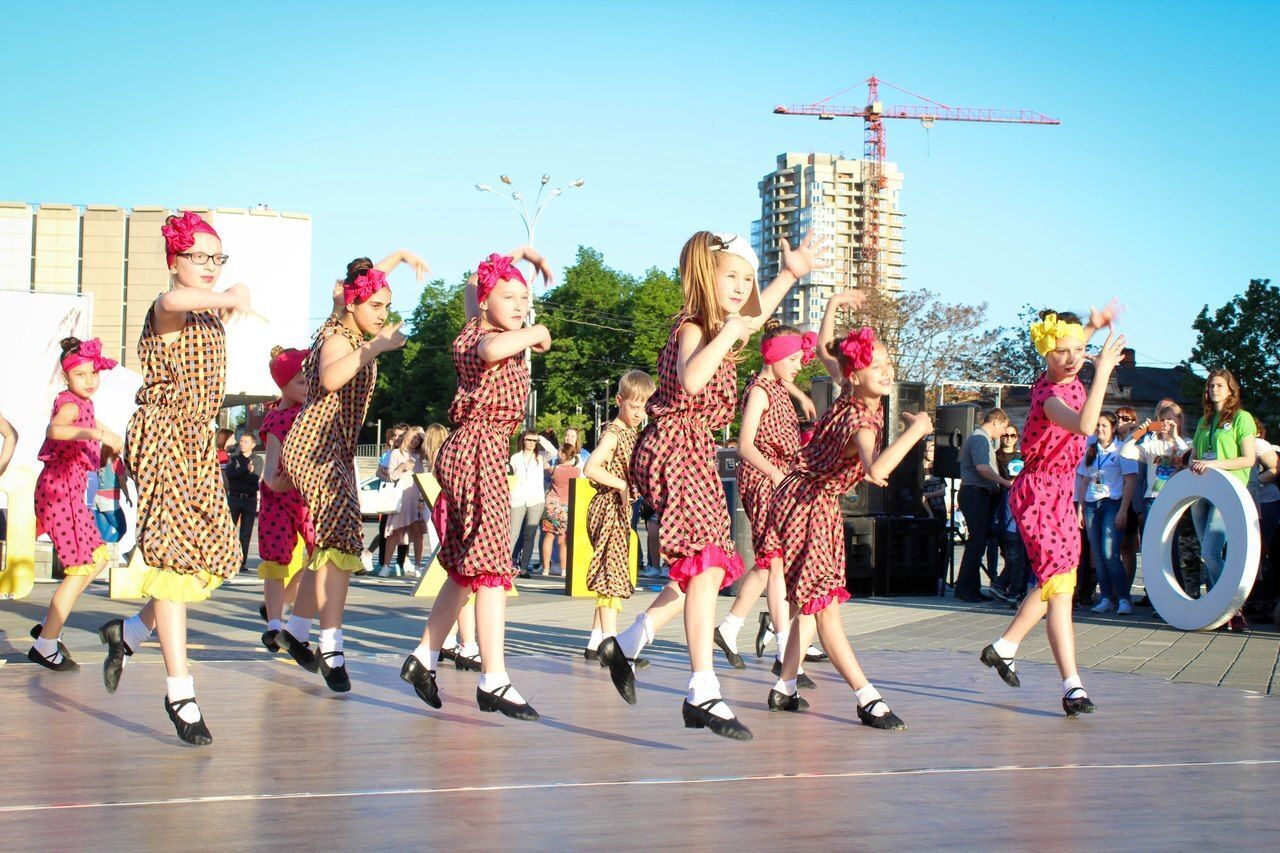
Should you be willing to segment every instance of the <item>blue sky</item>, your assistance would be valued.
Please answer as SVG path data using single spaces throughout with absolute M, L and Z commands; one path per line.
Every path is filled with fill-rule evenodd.
M 312 320 L 324 313 L 328 288 L 351 257 L 414 248 L 451 281 L 485 254 L 522 241 L 522 225 L 499 199 L 472 189 L 506 171 L 525 189 L 548 171 L 556 184 L 583 176 L 588 183 L 554 202 L 539 225 L 539 243 L 557 266 L 569 263 L 579 243 L 602 250 L 607 264 L 629 272 L 674 265 L 682 242 L 697 228 L 746 231 L 760 211 L 756 183 L 785 150 L 861 153 L 862 122 L 773 116 L 774 104 L 811 102 L 873 74 L 949 105 L 1032 109 L 1063 120 L 1058 128 L 939 123 L 928 133 L 913 121 L 888 122 L 889 158 L 902 167 L 909 283 L 956 301 L 989 301 L 992 323 L 1010 322 L 1023 301 L 1075 308 L 1116 295 L 1130 306 L 1124 327 L 1146 364 L 1183 359 L 1194 340 L 1189 323 L 1204 302 L 1216 307 L 1257 277 L 1280 278 L 1276 215 L 1280 4 L 1264 2 L 942 3 L 839 2 L 435 3 L 89 3 L 41 2 L 0 6 L 6 42 L 0 103 L 8 128 L 0 138 L 0 198 L 32 202 L 246 206 L 261 202 L 314 216 Z M 411 278 L 393 276 L 398 308 L 415 302 Z M 886 103 L 912 102 L 885 91 Z

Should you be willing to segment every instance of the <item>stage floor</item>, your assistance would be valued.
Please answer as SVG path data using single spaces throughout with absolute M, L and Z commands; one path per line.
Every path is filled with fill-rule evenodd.
M 147 649 L 131 660 L 117 695 L 104 692 L 97 655 L 81 654 L 84 670 L 64 676 L 15 662 L 0 669 L 4 730 L 0 748 L 8 782 L 0 796 L 0 828 L 5 849 L 448 849 L 452 850 L 825 847 L 838 849 L 967 848 L 1181 849 L 1206 845 L 1275 850 L 1280 844 L 1275 792 L 1280 789 L 1280 701 L 1270 695 L 1101 671 L 1083 673 L 1100 713 L 1070 720 L 1061 713 L 1057 670 L 1042 664 L 1019 664 L 1024 687 L 1010 690 L 971 653 L 872 651 L 862 662 L 910 730 L 891 734 L 858 725 L 851 694 L 826 663 L 810 667 L 819 689 L 804 693 L 813 705 L 807 714 L 768 713 L 763 702 L 774 677 L 751 657 L 747 671 L 718 670 L 723 689 L 756 739 L 743 744 L 682 727 L 679 710 L 688 672 L 679 656 L 661 651 L 639 678 L 639 705 L 625 706 L 598 665 L 566 656 L 528 655 L 509 659 L 514 681 L 544 717 L 532 725 L 478 712 L 473 698 L 478 675 L 441 668 L 443 711 L 428 709 L 398 677 L 399 655 L 351 657 L 354 692 L 340 696 L 283 657 L 194 662 L 192 671 L 216 743 L 199 749 L 178 742 L 161 705 L 165 676 L 158 651 Z

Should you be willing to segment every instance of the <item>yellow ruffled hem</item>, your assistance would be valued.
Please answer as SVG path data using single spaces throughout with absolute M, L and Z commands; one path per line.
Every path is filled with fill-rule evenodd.
M 202 570 L 195 574 L 182 574 L 174 571 L 158 568 L 148 568 L 142 580 L 141 592 L 144 597 L 179 603 L 197 603 L 209 598 L 214 589 L 221 585 L 225 579 Z
M 315 551 L 309 568 L 314 571 L 327 561 L 331 563 L 340 570 L 349 573 L 359 572 L 363 567 L 359 554 L 351 554 L 336 548 L 320 548 Z
M 289 564 L 284 564 L 274 561 L 265 560 L 260 563 L 257 570 L 258 578 L 265 580 L 281 580 L 288 584 L 299 571 L 306 567 L 309 560 L 305 543 L 301 536 L 298 536 Z
M 1075 570 L 1070 572 L 1054 575 L 1040 585 L 1040 601 L 1048 602 L 1052 596 L 1062 594 L 1073 594 L 1077 583 L 1077 575 Z
M 67 567 L 63 568 L 63 575 L 68 576 L 95 577 L 110 557 L 110 550 L 105 543 L 100 545 L 93 551 L 90 564 Z
M 620 597 L 597 594 L 596 603 L 596 608 L 605 608 L 621 612 L 622 608 L 622 600 Z

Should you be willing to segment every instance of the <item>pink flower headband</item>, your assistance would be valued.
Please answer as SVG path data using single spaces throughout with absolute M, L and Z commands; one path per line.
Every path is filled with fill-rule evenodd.
M 344 281 L 343 285 L 345 305 L 350 305 L 354 302 L 362 303 L 379 291 L 387 287 L 385 273 L 375 268 L 371 268 L 358 275 L 350 284 Z
M 102 355 L 102 345 L 100 339 L 95 338 L 81 342 L 75 351 L 67 353 L 61 360 L 61 366 L 64 372 L 68 372 L 81 364 L 89 363 L 93 364 L 95 371 L 109 370 L 117 366 L 118 362 Z
M 477 303 L 484 302 L 492 291 L 503 280 L 517 280 L 528 286 L 527 282 L 519 270 L 513 263 L 512 258 L 494 253 L 489 255 L 487 260 L 480 263 L 476 271 L 477 283 Z
M 874 350 L 877 341 L 874 331 L 869 327 L 865 326 L 859 329 L 851 330 L 838 347 L 840 352 L 845 356 L 850 366 L 848 373 L 868 367 L 872 363 Z
M 803 352 L 801 363 L 806 365 L 816 356 L 817 334 L 810 331 L 803 334 L 789 334 L 779 335 L 761 342 L 761 351 L 765 364 L 773 364 L 792 355 L 798 351 Z
M 178 215 L 170 216 L 160 230 L 165 240 L 167 264 L 172 265 L 174 258 L 178 253 L 185 252 L 194 245 L 196 233 L 206 233 L 218 238 L 217 232 L 198 214 L 191 211 L 185 211 Z

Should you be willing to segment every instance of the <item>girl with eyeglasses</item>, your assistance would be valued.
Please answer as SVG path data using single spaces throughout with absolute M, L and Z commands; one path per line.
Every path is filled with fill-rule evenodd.
M 1115 610 L 1118 615 L 1133 614 L 1129 578 L 1120 556 L 1120 539 L 1128 524 L 1128 516 L 1138 473 L 1137 462 L 1123 457 L 1116 433 L 1117 417 L 1111 412 L 1104 411 L 1099 416 L 1096 432 L 1096 442 L 1090 445 L 1076 470 L 1077 517 L 1081 529 L 1085 530 L 1096 569 L 1102 597 L 1091 612 L 1102 614 Z M 1092 596 L 1092 588 L 1086 592 Z
M 104 682 L 109 693 L 116 691 L 126 660 L 157 627 L 167 674 L 164 707 L 181 740 L 200 746 L 213 741 L 195 697 L 194 683 L 187 666 L 186 605 L 206 600 L 215 588 L 239 571 L 243 559 L 217 463 L 211 425 L 221 407 L 225 390 L 226 354 L 223 320 L 250 312 L 250 296 L 243 283 L 217 293 L 213 290 L 227 260 L 217 233 L 200 215 L 189 211 L 168 218 L 162 228 L 172 289 L 158 296 L 147 313 L 137 350 L 145 380 L 126 434 L 125 461 L 138 486 L 137 545 L 148 568 L 141 589 L 149 601 L 136 616 L 109 622 L 99 629 L 100 639 L 109 646 L 104 661 Z

